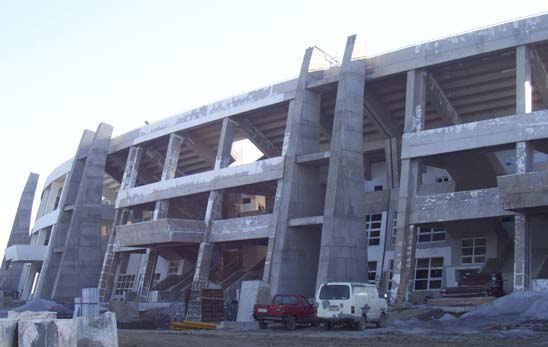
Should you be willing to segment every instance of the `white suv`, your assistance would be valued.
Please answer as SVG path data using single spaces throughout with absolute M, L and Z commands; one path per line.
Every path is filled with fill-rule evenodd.
M 343 282 L 329 282 L 321 285 L 318 290 L 315 298 L 317 306 L 317 318 L 327 329 L 331 329 L 332 326 L 345 324 L 350 325 L 360 330 L 364 330 L 367 323 L 374 323 L 379 327 L 383 327 L 386 321 L 388 312 L 386 299 L 380 297 L 376 286 L 372 284 Z

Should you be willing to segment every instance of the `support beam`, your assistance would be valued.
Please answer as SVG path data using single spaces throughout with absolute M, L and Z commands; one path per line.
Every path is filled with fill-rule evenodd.
M 274 157 L 280 155 L 281 150 L 274 145 L 258 128 L 254 126 L 250 120 L 243 118 L 235 121 L 240 129 L 245 132 L 249 140 L 263 153 L 265 157 L 269 158 Z
M 525 214 L 517 213 L 515 217 L 514 248 L 514 291 L 523 291 L 529 289 L 530 279 L 530 249 L 531 217 Z M 516 113 L 520 114 L 532 112 L 533 102 L 530 49 L 526 46 L 518 46 L 516 49 Z M 532 143 L 528 141 L 525 141 L 516 143 L 516 174 L 526 173 L 531 171 L 533 163 L 533 150 Z
M 417 193 L 420 184 L 421 162 L 419 159 L 403 159 L 401 165 L 401 172 L 397 219 L 397 232 L 395 249 L 393 279 L 393 284 L 391 294 L 392 302 L 399 303 L 404 300 L 410 287 L 414 270 L 415 254 L 416 228 L 410 221 L 411 203 Z M 413 133 L 422 131 L 425 127 L 426 79 L 424 71 L 411 70 L 407 74 L 407 79 L 405 113 L 405 133 Z
M 171 134 L 170 137 L 166 153 L 161 176 L 161 181 L 171 180 L 171 179 L 175 178 L 182 142 L 183 144 L 183 139 L 175 134 Z M 167 218 L 168 211 L 169 207 L 169 200 L 158 200 L 156 204 L 153 215 L 153 220 L 159 220 L 157 219 Z
M 438 115 L 444 120 L 446 124 L 450 125 L 454 125 L 461 124 L 462 120 L 437 82 L 434 77 L 431 73 L 426 73 L 426 88 L 427 92 L 426 95 L 427 99 L 435 110 Z
M 29 234 L 32 208 L 39 175 L 31 172 L 28 177 L 20 199 L 19 203 L 6 248 L 15 245 L 29 245 L 30 241 Z M 4 254 L 1 267 L 2 275 L 0 278 L 0 288 L 8 290 L 13 290 L 21 292 L 24 289 L 19 286 L 20 282 L 24 283 L 25 278 L 21 279 L 24 267 L 24 263 L 8 263 Z
M 365 73 L 366 68 L 364 59 L 355 59 L 364 55 L 364 48 L 358 44 L 355 35 L 348 38 L 341 67 L 336 99 L 326 193 L 323 223 L 321 236 L 320 255 L 316 283 L 316 289 L 323 283 L 329 281 L 345 281 L 366 282 L 368 277 L 367 244 L 363 212 L 365 209 L 364 182 L 363 128 Z
M 107 302 L 111 297 L 114 286 L 114 278 L 119 259 L 119 255 L 113 251 L 117 243 L 117 226 L 121 225 L 127 213 L 127 208 L 116 209 L 115 215 L 105 254 L 103 261 L 98 287 L 99 291 L 99 298 L 101 302 Z M 143 150 L 142 147 L 132 146 L 129 151 L 121 184 L 120 192 L 134 187 L 138 176 L 138 171 L 142 157 Z
M 534 83 L 536 89 L 540 95 L 545 107 L 548 108 L 548 73 L 546 68 L 537 50 L 533 47 L 529 47 L 530 60 L 531 64 L 532 80 Z
M 185 144 L 189 147 L 200 157 L 211 167 L 214 167 L 215 163 L 215 153 L 212 151 L 196 137 L 190 133 L 186 133 L 182 135 L 185 139 Z
M 212 231 L 212 222 L 216 220 L 222 219 L 222 206 L 224 190 L 212 190 L 209 194 L 204 221 L 206 225 L 203 242 L 201 243 L 194 273 L 193 282 L 208 281 L 213 247 L 210 243 L 210 235 Z M 218 149 L 215 161 L 214 170 L 219 170 L 228 167 L 231 158 L 230 154 L 234 137 L 234 132 L 236 123 L 228 118 L 224 118 L 223 120 Z
M 382 133 L 384 133 L 387 138 L 394 138 L 402 136 L 398 125 L 391 116 L 391 115 L 385 107 L 380 101 L 378 96 L 372 91 L 367 88 L 365 90 L 364 108 L 367 116 L 368 114 L 377 126 Z
M 271 283 L 271 293 L 277 293 L 284 292 L 288 293 L 297 292 L 306 295 L 314 295 L 320 239 L 319 233 L 303 233 L 289 225 L 288 221 L 293 218 L 321 214 L 321 190 L 319 168 L 297 164 L 297 157 L 320 152 L 320 136 L 323 119 L 327 121 L 326 132 L 331 137 L 331 126 L 328 118 L 321 114 L 321 95 L 306 88 L 313 65 L 314 56 L 319 53 L 314 47 L 309 47 L 305 52 L 302 63 L 295 95 L 295 99 L 290 102 L 285 132 L 283 148 L 286 164 L 284 168 L 283 179 L 278 179 L 273 212 L 275 231 L 269 236 L 263 281 Z

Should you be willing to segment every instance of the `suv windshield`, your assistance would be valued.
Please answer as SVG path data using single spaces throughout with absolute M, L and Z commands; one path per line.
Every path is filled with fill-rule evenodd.
M 275 296 L 273 300 L 273 304 L 276 305 L 296 305 L 298 302 L 297 297 L 293 296 Z
M 349 287 L 346 285 L 324 285 L 320 292 L 319 298 L 322 300 L 344 300 L 349 299 L 350 295 Z

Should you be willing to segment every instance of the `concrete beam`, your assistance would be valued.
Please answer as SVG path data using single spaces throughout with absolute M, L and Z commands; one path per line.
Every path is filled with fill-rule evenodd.
M 446 124 L 450 125 L 454 125 L 461 124 L 462 120 L 437 82 L 432 74 L 428 73 L 426 75 L 426 86 L 427 94 L 426 92 L 427 99 L 435 110 L 438 115 L 444 120 Z
M 418 195 L 412 200 L 411 205 L 409 221 L 410 224 L 417 224 L 475 219 L 512 215 L 514 213 L 504 210 L 500 194 L 497 188 L 484 189 L 431 195 Z
M 532 73 L 532 79 L 537 90 L 540 95 L 545 107 L 548 108 L 548 73 L 546 68 L 537 50 L 533 47 L 529 47 L 530 53 L 530 57 Z
M 123 247 L 134 247 L 158 245 L 172 242 L 187 243 L 198 243 L 202 241 L 205 229 L 205 223 L 202 221 L 175 219 L 161 219 L 154 221 L 123 225 L 116 226 L 116 229 L 119 245 Z
M 416 133 L 404 134 L 403 138 L 402 159 L 421 157 L 466 150 L 509 144 L 518 142 L 536 140 L 548 137 L 548 110 L 541 110 L 525 114 L 520 114 L 511 116 L 495 118 L 481 121 L 466 123 L 458 125 L 427 130 Z M 442 142 L 443 146 L 435 145 Z
M 518 210 L 532 210 L 548 207 L 548 172 L 544 171 L 532 172 L 502 176 L 497 177 L 498 186 L 502 199 L 503 208 L 509 210 L 517 211 Z
M 442 39 L 428 42 L 392 52 L 367 58 L 367 80 L 375 79 L 429 66 L 448 62 L 473 56 L 506 49 L 520 45 L 524 45 L 548 40 L 548 14 L 532 17 L 506 23 Z
M 218 242 L 238 241 L 250 239 L 268 238 L 274 235 L 274 216 L 271 214 L 266 214 L 262 215 L 252 216 L 212 221 L 211 232 L 209 236 L 209 241 L 213 243 Z
M 289 220 L 288 225 L 292 227 L 306 226 L 315 225 L 319 225 L 323 224 L 323 216 L 308 216 L 306 217 L 301 217 L 293 218 Z
M 382 134 L 383 133 L 388 138 L 401 137 L 401 132 L 399 126 L 394 120 L 391 115 L 379 99 L 379 97 L 372 91 L 365 87 L 364 108 L 366 112 L 366 115 L 370 116 L 370 117 L 377 126 Z
M 280 155 L 281 150 L 274 145 L 259 129 L 252 124 L 252 122 L 245 118 L 243 119 L 235 120 L 241 130 L 242 130 L 246 133 L 249 140 L 268 158 L 274 157 Z
M 116 208 L 121 208 L 153 201 L 168 199 L 180 196 L 184 196 L 208 191 L 228 188 L 279 179 L 283 176 L 284 157 L 277 157 L 247 164 L 180 177 L 170 180 L 137 187 L 119 192 L 116 204 Z

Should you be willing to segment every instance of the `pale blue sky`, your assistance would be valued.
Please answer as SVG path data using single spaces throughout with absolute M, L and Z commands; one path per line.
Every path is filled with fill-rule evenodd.
M 30 170 L 41 174 L 38 191 L 52 169 L 73 155 L 82 132 L 86 128 L 94 130 L 101 121 L 114 125 L 116 135 L 142 125 L 145 120 L 154 121 L 209 102 L 297 76 L 305 47 L 316 45 L 340 59 L 347 35 L 357 34 L 369 45 L 370 53 L 376 53 L 541 12 L 548 11 L 548 1 L 529 0 L 525 1 L 350 1 L 284 1 L 121 1 L 50 1 L 0 0 L 0 115 L 2 122 L 0 141 L 2 160 L 0 179 L 3 194 L 0 200 L 0 256 L 7 240 L 21 191 Z

